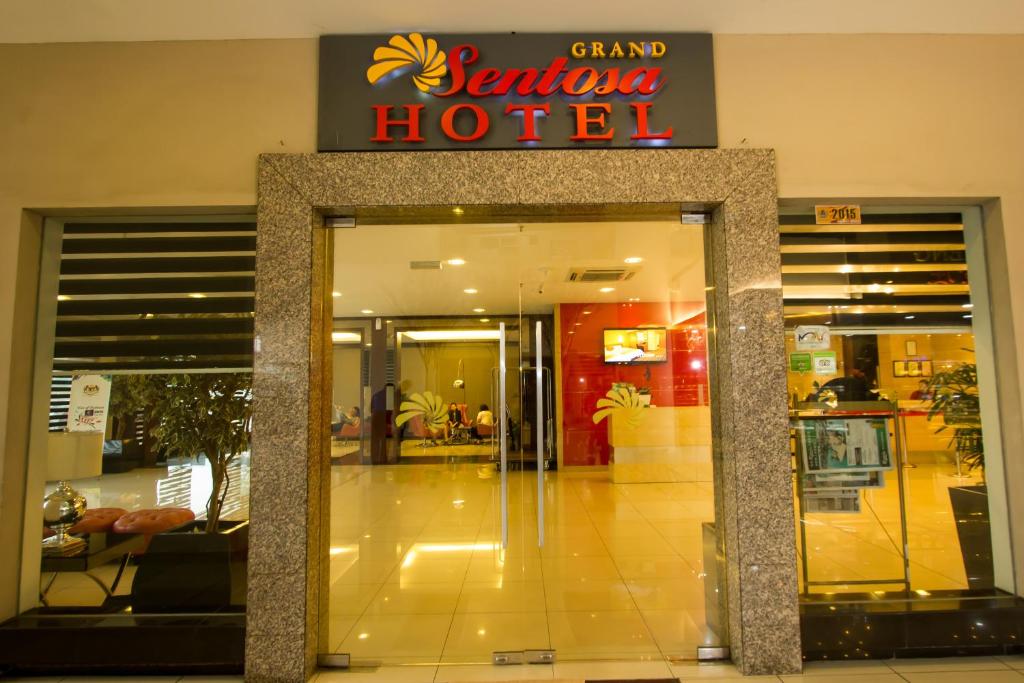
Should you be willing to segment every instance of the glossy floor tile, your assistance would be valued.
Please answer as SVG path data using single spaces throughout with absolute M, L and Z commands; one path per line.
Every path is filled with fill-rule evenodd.
M 559 657 L 660 657 L 667 654 L 693 656 L 696 647 L 715 638 L 703 623 L 703 577 L 675 546 L 700 556 L 700 524 L 708 519 L 700 505 L 711 489 L 691 483 L 675 485 L 612 485 L 604 473 L 546 473 L 544 524 L 538 525 L 535 472 L 508 472 L 507 546 L 503 545 L 499 480 L 492 466 L 457 462 L 444 464 L 332 468 L 332 591 L 332 616 L 360 618 L 344 637 L 330 637 L 330 643 L 389 662 L 411 662 L 409 647 L 375 647 L 368 641 L 381 640 L 373 631 L 389 624 L 410 628 L 418 616 L 449 617 L 449 623 L 431 622 L 437 628 L 404 640 L 422 639 L 426 661 L 486 663 L 497 649 L 556 648 Z M 674 537 L 664 536 L 650 514 L 665 521 Z M 396 621 L 371 620 L 385 615 Z M 654 610 L 647 621 L 642 610 Z

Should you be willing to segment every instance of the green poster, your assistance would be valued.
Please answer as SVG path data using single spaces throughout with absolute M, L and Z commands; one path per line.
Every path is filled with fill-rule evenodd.
M 837 357 L 836 351 L 815 351 L 813 354 L 813 365 L 815 374 L 820 375 L 834 375 L 838 374 Z
M 812 371 L 812 358 L 810 353 L 806 352 L 796 352 L 790 354 L 789 358 L 790 362 L 790 371 L 795 372 L 803 373 Z

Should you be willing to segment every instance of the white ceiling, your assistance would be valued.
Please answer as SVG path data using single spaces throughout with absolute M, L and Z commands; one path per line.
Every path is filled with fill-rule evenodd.
M 352 0 L 3 0 L 0 4 L 0 43 L 181 40 L 202 39 L 308 38 L 327 33 L 382 33 L 415 30 L 443 33 L 469 32 L 708 31 L 716 33 L 1024 33 L 1024 2 L 1020 0 L 649 0 L 639 5 L 616 0 L 485 2 L 470 0 L 359 2 Z
M 521 296 L 525 313 L 551 313 L 554 303 L 625 302 L 694 302 L 690 315 L 702 312 L 705 300 L 702 227 L 662 222 L 610 222 L 600 223 L 369 226 L 335 230 L 334 289 L 342 295 L 334 299 L 334 317 L 462 316 L 485 317 L 516 314 Z M 570 269 L 577 268 L 635 267 L 636 274 L 626 282 L 593 284 L 565 282 Z M 411 270 L 409 261 L 462 258 L 467 262 L 459 266 L 444 265 L 443 270 Z M 642 257 L 642 263 L 630 267 L 623 262 L 628 257 Z M 600 293 L 601 286 L 614 286 L 614 292 Z M 474 295 L 463 292 L 466 287 L 479 290 Z M 485 308 L 483 313 L 474 313 L 473 308 Z M 372 310 L 374 314 L 361 314 L 362 309 Z

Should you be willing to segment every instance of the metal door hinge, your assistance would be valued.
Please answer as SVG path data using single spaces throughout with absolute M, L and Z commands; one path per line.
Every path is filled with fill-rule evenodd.
M 510 665 L 515 665 L 522 664 L 524 653 L 521 651 L 496 651 L 492 653 L 492 663 L 499 666 Z
M 346 669 L 350 668 L 350 653 L 334 653 L 330 654 L 317 654 L 317 665 L 321 668 L 329 668 L 333 669 L 337 668 Z

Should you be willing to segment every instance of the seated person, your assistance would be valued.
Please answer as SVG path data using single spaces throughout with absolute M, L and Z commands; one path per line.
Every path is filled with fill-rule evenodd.
M 331 427 L 332 434 L 339 434 L 344 426 L 349 425 L 358 428 L 361 422 L 360 411 L 358 407 L 354 406 L 347 411 L 343 413 L 341 406 L 333 405 L 333 417 Z
M 456 404 L 453 402 L 449 404 L 447 421 L 445 425 L 445 439 L 450 440 L 457 427 L 461 427 L 463 419 L 461 411 Z
M 931 393 L 929 390 L 929 383 L 925 380 L 920 380 L 918 386 L 918 387 L 915 391 L 911 393 L 910 398 L 912 400 L 929 400 L 933 398 Z
M 481 404 L 480 409 L 471 427 L 471 434 L 474 439 L 480 439 L 481 437 L 477 428 L 479 426 L 494 426 L 494 417 L 487 404 Z

